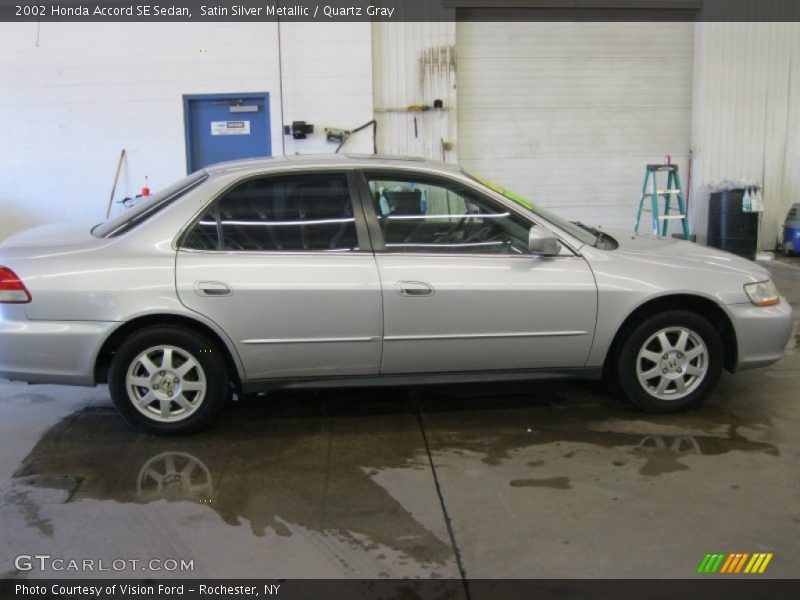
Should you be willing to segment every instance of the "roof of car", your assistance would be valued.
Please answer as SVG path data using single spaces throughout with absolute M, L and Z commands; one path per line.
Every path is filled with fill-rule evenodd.
M 406 166 L 455 172 L 461 171 L 458 166 L 450 163 L 428 160 L 418 157 L 412 157 L 381 155 L 332 154 L 300 155 L 252 158 L 213 164 L 205 167 L 206 172 L 213 175 L 223 175 L 233 171 L 253 170 L 258 171 L 276 170 L 300 166 L 309 168 L 318 167 L 329 167 L 334 164 L 351 167 L 376 168 Z

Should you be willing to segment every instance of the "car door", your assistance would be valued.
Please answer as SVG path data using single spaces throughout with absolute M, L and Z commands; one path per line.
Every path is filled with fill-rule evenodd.
M 355 205 L 351 194 L 353 173 L 325 171 L 247 176 L 222 193 L 188 231 L 179 244 L 176 267 L 177 293 L 185 306 L 215 321 L 232 339 L 240 355 L 248 379 L 378 374 L 380 362 L 382 326 L 381 293 L 375 260 L 370 248 L 361 205 Z
M 529 231 L 533 221 L 457 180 L 406 171 L 364 172 L 362 196 L 371 228 L 382 289 L 384 313 L 384 344 L 381 373 L 424 373 L 584 367 L 593 338 L 598 292 L 591 270 L 582 257 L 563 246 L 561 255 L 553 257 L 532 256 L 528 251 Z

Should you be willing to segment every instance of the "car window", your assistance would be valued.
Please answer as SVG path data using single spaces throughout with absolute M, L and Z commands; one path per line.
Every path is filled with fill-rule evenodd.
M 205 181 L 209 177 L 205 171 L 198 171 L 192 174 L 150 197 L 144 199 L 139 203 L 115 217 L 95 226 L 91 231 L 94 236 L 100 238 L 116 236 L 129 230 L 146 220 Z
M 446 182 L 431 182 L 412 178 L 368 176 L 372 199 L 388 252 L 413 253 L 528 254 L 529 225 L 520 217 L 479 195 Z
M 206 212 L 185 239 L 183 247 L 201 250 L 250 251 L 354 251 L 359 250 L 353 207 L 346 176 L 342 173 L 262 177 L 243 182 L 227 193 Z

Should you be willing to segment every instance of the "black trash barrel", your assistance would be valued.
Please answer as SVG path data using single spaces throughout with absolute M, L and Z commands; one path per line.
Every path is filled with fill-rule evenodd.
M 715 247 L 751 260 L 755 260 L 757 249 L 758 225 L 758 213 L 752 212 L 743 212 L 742 207 L 745 189 L 734 189 L 726 191 L 712 193 L 709 200 L 707 242 L 708 246 Z

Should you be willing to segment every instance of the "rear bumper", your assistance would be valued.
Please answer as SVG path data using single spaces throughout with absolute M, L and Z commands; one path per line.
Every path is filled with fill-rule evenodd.
M 54 321 L 7 320 L 8 315 L 0 315 L 0 378 L 34 383 L 49 383 L 88 386 L 95 386 L 94 375 L 95 360 L 104 341 L 119 323 L 111 322 L 77 321 L 64 322 Z
M 765 308 L 755 306 L 751 304 L 740 304 L 728 306 L 736 333 L 738 344 L 738 353 L 737 370 L 742 370 L 766 366 L 778 361 L 784 356 L 786 347 L 793 330 L 793 316 L 791 307 L 785 298 L 781 298 L 780 304 L 776 306 Z

